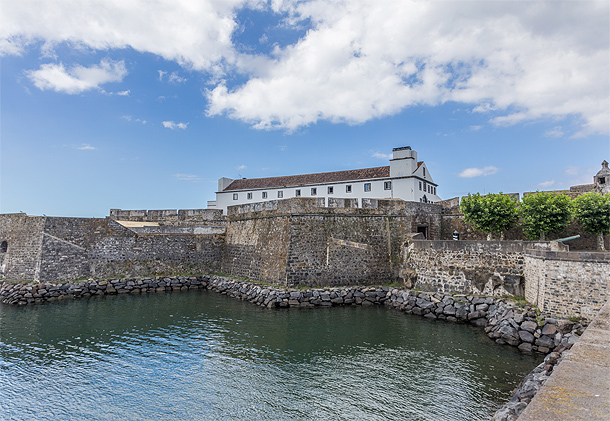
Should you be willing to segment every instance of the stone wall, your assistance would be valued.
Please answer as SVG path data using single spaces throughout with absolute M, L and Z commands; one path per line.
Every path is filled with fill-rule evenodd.
M 20 280 L 24 279 L 44 282 L 85 278 L 93 276 L 104 276 L 190 273 L 218 270 L 224 247 L 224 234 L 199 234 L 190 227 L 187 233 L 178 232 L 166 235 L 139 234 L 108 218 L 81 218 L 31 217 L 24 214 L 0 215 L 0 242 L 7 241 L 7 252 L 0 253 L 2 276 L 8 279 Z
M 525 296 L 528 301 L 537 305 L 543 311 L 559 317 L 568 317 L 572 316 L 581 317 L 589 321 L 595 317 L 606 301 L 610 299 L 610 253 L 594 252 L 557 252 L 537 250 L 528 250 L 525 259 L 526 266 L 525 271 L 526 283 Z
M 185 209 L 145 210 L 132 210 L 110 209 L 110 218 L 114 220 L 121 221 L 148 222 L 156 222 L 167 225 L 189 225 L 193 224 L 202 225 L 224 225 L 224 220 L 221 209 Z
M 440 205 L 405 202 L 401 200 L 364 200 L 364 208 L 353 208 L 350 200 L 333 200 L 332 207 L 324 207 L 324 198 L 301 198 L 242 205 L 228 208 L 226 253 L 222 264 L 223 272 L 235 276 L 287 286 L 303 286 L 368 284 L 395 279 L 398 272 L 400 247 L 412 232 L 417 231 L 418 227 L 426 227 L 431 238 L 438 238 L 440 225 Z
M 546 249 L 562 247 L 561 243 L 541 242 L 507 241 L 434 241 L 414 240 L 404 248 L 401 255 L 403 276 L 414 287 L 429 291 L 449 292 L 467 294 L 506 295 L 524 296 L 524 270 L 525 264 L 524 255 L 527 248 L 539 248 Z

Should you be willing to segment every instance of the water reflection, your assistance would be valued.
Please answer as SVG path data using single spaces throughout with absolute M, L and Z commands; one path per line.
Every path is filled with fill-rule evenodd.
M 206 291 L 142 296 L 117 296 L 20 308 L 0 306 L 0 419 L 306 419 L 487 419 L 518 382 L 538 362 L 535 358 L 521 355 L 512 348 L 495 346 L 484 334 L 468 326 L 433 321 L 378 307 L 354 307 L 306 310 L 270 310 Z

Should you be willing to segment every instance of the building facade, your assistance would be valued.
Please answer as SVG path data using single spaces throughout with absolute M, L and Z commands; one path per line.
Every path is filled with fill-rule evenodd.
M 219 179 L 216 200 L 208 202 L 208 208 L 221 210 L 226 214 L 228 207 L 238 205 L 299 197 L 308 197 L 323 198 L 328 206 L 329 198 L 354 199 L 358 207 L 362 207 L 362 199 L 400 199 L 411 202 L 434 203 L 441 200 L 437 193 L 438 186 L 433 180 L 424 162 L 417 160 L 417 152 L 408 147 L 393 148 L 393 155 L 389 166 L 322 173 L 264 178 L 235 180 L 227 178 Z

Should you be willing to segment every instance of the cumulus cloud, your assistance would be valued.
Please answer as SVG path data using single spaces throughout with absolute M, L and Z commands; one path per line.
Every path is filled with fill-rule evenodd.
M 537 186 L 543 188 L 547 188 L 555 184 L 555 180 L 548 180 L 550 181 L 545 181 L 537 184 Z
M 143 124 L 147 124 L 147 121 L 143 119 L 137 118 L 135 118 L 130 115 L 122 115 L 121 118 L 131 122 L 132 121 L 137 122 Z
M 130 94 L 130 90 L 126 90 L 124 91 L 120 91 L 116 93 L 117 95 L 122 96 L 129 96 Z
M 491 175 L 497 173 L 498 168 L 491 166 L 487 166 L 483 168 L 468 168 L 459 173 L 458 176 L 464 178 L 470 178 L 482 176 L 486 176 Z
M 235 168 L 238 170 L 242 170 L 247 169 L 247 166 L 242 164 L 243 165 L 241 165 Z
M 84 143 L 79 146 L 76 147 L 76 149 L 81 150 L 93 150 L 97 149 L 89 144 L 87 144 Z
M 323 120 L 356 124 L 395 113 L 413 105 L 436 105 L 451 101 L 471 104 L 474 110 L 488 114 L 494 125 L 512 125 L 531 120 L 577 116 L 582 120 L 582 133 L 608 133 L 608 76 L 608 2 L 426 2 L 414 1 L 386 2 L 352 1 L 348 7 L 341 1 L 315 0 L 308 2 L 285 2 L 280 4 L 299 22 L 312 22 L 312 28 L 294 44 L 279 48 L 264 63 L 258 62 L 247 83 L 231 87 L 227 82 L 207 91 L 208 115 L 224 115 L 251 123 L 256 129 L 283 128 L 292 130 Z
M 545 137 L 563 137 L 565 134 L 561 126 L 555 126 L 554 128 L 547 130 L 544 134 Z
M 102 84 L 110 82 L 120 82 L 128 74 L 123 61 L 114 61 L 107 59 L 102 59 L 100 64 L 89 67 L 78 65 L 66 69 L 62 63 L 57 64 L 51 63 L 42 65 L 39 70 L 25 72 L 29 79 L 33 82 L 35 86 L 42 90 L 52 90 L 69 94 L 76 94 L 88 90 L 95 89 L 99 89 Z
M 162 123 L 163 127 L 167 128 L 172 130 L 179 129 L 185 130 L 187 127 L 189 123 L 187 122 L 188 123 L 179 122 L 177 123 L 173 121 L 163 121 Z
M 580 2 L 535 1 L 503 2 L 424 2 L 416 0 L 385 2 L 330 0 L 222 0 L 160 0 L 156 2 L 112 0 L 50 0 L 38 3 L 34 9 L 28 1 L 5 2 L 0 17 L 0 53 L 17 55 L 33 45 L 42 45 L 41 50 L 50 51 L 62 42 L 99 51 L 129 48 L 171 60 L 189 70 L 204 71 L 210 78 L 206 94 L 208 116 L 223 115 L 250 123 L 254 128 L 295 130 L 322 120 L 337 123 L 357 124 L 401 112 L 408 107 L 422 105 L 434 106 L 449 102 L 465 103 L 473 112 L 484 113 L 494 125 L 503 126 L 544 119 L 557 120 L 568 117 L 577 122 L 576 136 L 609 132 L 609 30 L 610 4 L 605 0 Z M 282 29 L 306 28 L 301 37 L 289 44 L 275 42 L 272 32 L 260 38 L 262 43 L 275 46 L 268 53 L 234 44 L 234 36 L 241 28 L 238 12 L 247 7 L 280 17 Z M 41 74 L 37 84 L 47 87 L 62 86 L 79 91 L 79 79 L 59 65 L 48 65 L 47 76 Z M 159 78 L 172 78 L 160 70 Z

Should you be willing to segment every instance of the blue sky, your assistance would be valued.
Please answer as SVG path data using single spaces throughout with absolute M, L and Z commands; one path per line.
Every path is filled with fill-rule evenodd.
M 24 0 L 19 2 L 3 2 L 0 17 L 1 90 L 0 117 L 0 213 L 18 212 L 64 216 L 106 216 L 110 208 L 135 209 L 203 208 L 214 196 L 218 177 L 265 177 L 389 165 L 387 158 L 393 147 L 410 145 L 425 161 L 443 199 L 473 192 L 521 192 L 539 189 L 560 189 L 591 182 L 603 159 L 610 160 L 610 7 L 608 2 L 368 1 L 137 1 L 102 0 L 89 2 Z

